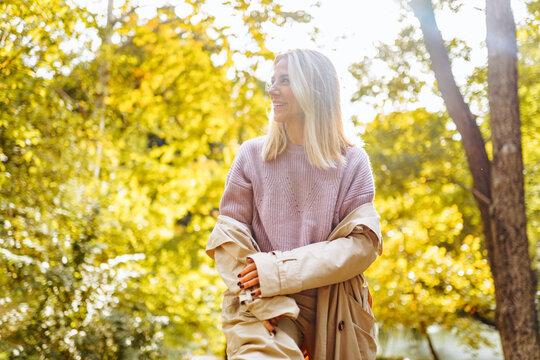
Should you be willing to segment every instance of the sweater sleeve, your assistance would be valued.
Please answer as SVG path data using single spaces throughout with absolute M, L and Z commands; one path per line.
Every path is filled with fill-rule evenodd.
M 247 172 L 249 158 L 249 154 L 246 148 L 246 144 L 243 144 L 239 149 L 228 174 L 223 195 L 220 204 L 220 214 L 230 217 L 238 221 L 248 225 L 252 225 L 253 207 L 253 190 L 251 180 Z
M 369 157 L 365 150 L 360 147 L 354 154 L 353 158 L 349 160 L 351 168 L 352 166 L 350 184 L 339 210 L 339 221 L 343 219 L 354 210 L 366 203 L 373 202 L 375 193 L 375 189 L 373 176 L 370 163 Z

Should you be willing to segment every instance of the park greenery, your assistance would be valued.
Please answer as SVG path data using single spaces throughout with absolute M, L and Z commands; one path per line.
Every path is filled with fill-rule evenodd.
M 0 359 L 174 359 L 193 354 L 224 354 L 224 339 L 220 329 L 221 298 L 224 288 L 211 260 L 204 253 L 205 244 L 219 214 L 218 207 L 229 167 L 241 142 L 264 133 L 269 102 L 263 80 L 255 76 L 257 68 L 274 57 L 265 46 L 265 23 L 278 26 L 291 21 L 309 22 L 309 15 L 301 11 L 288 12 L 272 1 L 229 0 L 229 5 L 243 24 L 250 45 L 238 50 L 231 43 L 235 35 L 228 28 L 215 25 L 216 14 L 207 13 L 203 1 L 187 1 L 191 14 L 179 16 L 172 6 L 160 8 L 156 17 L 143 20 L 129 2 L 111 10 L 105 24 L 97 15 L 66 0 L 46 0 L 38 2 L 8 0 L 0 3 Z M 490 344 L 483 334 L 485 328 L 495 329 L 494 287 L 482 238 L 481 219 L 470 191 L 471 177 L 456 128 L 443 107 L 438 111 L 402 106 L 415 102 L 422 91 L 438 93 L 417 28 L 406 26 L 394 44 L 380 44 L 378 59 L 355 59 L 350 72 L 359 79 L 359 89 L 353 100 L 374 99 L 380 114 L 374 119 L 355 118 L 371 160 L 377 188 L 376 206 L 383 219 L 384 253 L 366 273 L 373 293 L 375 313 L 383 333 L 409 329 L 429 339 L 428 327 L 438 326 L 457 334 L 473 350 Z M 527 20 L 518 27 L 520 103 L 524 153 L 528 231 L 532 258 L 539 258 L 540 195 L 540 81 L 540 1 L 531 1 Z M 480 65 L 461 88 L 469 103 L 473 104 L 483 136 L 489 140 L 489 114 L 486 110 L 487 69 Z M 447 41 L 451 58 L 467 58 L 468 46 L 458 38 Z M 391 78 L 371 76 L 370 67 L 375 60 L 387 64 Z M 448 1 L 454 11 L 459 11 L 458 1 Z
M 388 296 L 378 309 L 383 326 L 390 329 L 405 328 L 426 336 L 433 357 L 438 358 L 427 331 L 429 325 L 436 324 L 455 333 L 474 350 L 481 344 L 490 345 L 482 334 L 481 328 L 496 328 L 494 288 L 487 257 L 487 250 L 483 240 L 482 222 L 474 198 L 474 191 L 460 136 L 446 109 L 429 112 L 422 107 L 414 110 L 383 112 L 367 126 L 365 141 L 373 163 L 377 182 L 379 209 L 384 215 L 383 225 L 386 231 L 385 246 L 401 256 L 397 261 L 390 257 L 381 259 L 371 268 L 375 286 Z M 439 89 L 432 73 L 432 68 L 419 29 L 413 25 L 405 27 L 394 44 L 381 44 L 376 59 L 365 58 L 351 67 L 351 71 L 359 82 L 359 89 L 353 100 L 361 99 L 369 95 L 392 104 L 393 109 L 402 109 L 417 101 L 421 93 L 428 91 L 439 97 Z M 528 229 L 532 257 L 538 257 L 538 225 L 540 220 L 538 202 L 538 128 L 539 124 L 538 115 L 538 50 L 539 46 L 538 27 L 540 11 L 538 2 L 531 2 L 528 7 L 530 16 L 517 35 L 520 46 L 519 78 L 520 110 L 521 114 Z M 493 158 L 487 90 L 487 67 L 481 66 L 476 68 L 462 88 L 466 101 L 473 109 L 487 148 L 489 158 Z M 471 49 L 459 39 L 448 39 L 446 46 L 452 59 L 466 60 Z M 389 76 L 379 77 L 369 70 L 376 63 L 387 65 Z M 441 6 L 450 5 L 442 1 Z

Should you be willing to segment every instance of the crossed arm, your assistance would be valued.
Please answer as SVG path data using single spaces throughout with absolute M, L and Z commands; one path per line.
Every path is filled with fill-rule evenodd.
M 219 273 L 231 295 L 238 297 L 241 306 L 250 312 L 258 319 L 262 321 L 268 331 L 275 333 L 274 325 L 284 316 L 295 318 L 299 315 L 299 309 L 294 299 L 286 296 L 276 296 L 265 298 L 251 296 L 251 292 L 239 287 L 239 273 L 248 263 L 249 256 L 260 250 L 252 238 L 250 229 L 246 225 L 228 217 L 220 216 L 207 245 L 206 252 L 214 260 Z
M 274 325 L 284 316 L 296 318 L 300 310 L 293 299 L 282 295 L 293 294 L 308 289 L 316 288 L 349 280 L 366 270 L 381 250 L 378 236 L 366 225 L 352 225 L 364 223 L 357 216 L 350 223 L 352 227 L 340 232 L 349 235 L 342 237 L 332 236 L 330 240 L 312 244 L 288 251 L 260 252 L 251 236 L 250 229 L 243 224 L 233 219 L 225 217 L 215 226 L 206 249 L 209 256 L 215 259 L 218 270 L 225 283 L 233 294 L 245 299 L 243 306 L 264 323 L 265 327 L 271 332 L 275 331 Z M 378 230 L 378 217 L 367 209 L 366 222 Z
M 238 285 L 246 289 L 252 288 L 252 296 L 273 297 L 271 296 L 292 294 L 308 289 L 316 288 L 346 281 L 364 272 L 377 257 L 378 240 L 375 234 L 371 235 L 371 230 L 359 224 L 348 237 L 342 237 L 329 241 L 319 242 L 288 251 L 259 252 L 248 256 L 252 260 L 239 273 L 240 280 Z
M 364 272 L 377 257 L 378 245 L 378 240 L 375 234 L 368 228 L 360 225 L 348 236 L 308 245 L 286 252 L 275 251 L 267 253 L 259 252 L 248 257 L 248 262 L 238 274 L 239 281 L 237 285 L 242 289 L 249 291 L 251 296 L 265 298 L 296 293 L 303 290 L 316 288 L 348 280 Z M 267 329 L 276 324 L 282 316 L 270 319 L 265 322 Z

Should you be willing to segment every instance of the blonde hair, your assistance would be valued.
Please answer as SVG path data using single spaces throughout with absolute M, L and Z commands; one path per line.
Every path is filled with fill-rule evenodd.
M 336 71 L 332 63 L 325 55 L 313 50 L 295 49 L 276 56 L 274 66 L 282 59 L 288 59 L 288 73 L 292 91 L 304 114 L 304 145 L 308 160 L 312 165 L 323 169 L 335 167 L 339 163 L 345 163 L 344 155 L 347 147 L 352 144 L 344 136 L 341 111 L 339 82 Z M 271 112 L 268 136 L 263 147 L 262 156 L 264 160 L 269 161 L 274 159 L 287 148 L 287 136 L 284 124 L 273 121 L 273 112 Z

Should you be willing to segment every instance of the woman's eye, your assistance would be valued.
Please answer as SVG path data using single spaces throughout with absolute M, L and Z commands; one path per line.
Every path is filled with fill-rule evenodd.
M 289 79 L 287 78 L 281 78 L 279 79 L 272 79 L 268 82 L 266 84 L 266 89 L 268 92 L 271 88 L 273 86 L 276 84 L 276 80 L 278 82 L 279 86 L 289 84 Z

